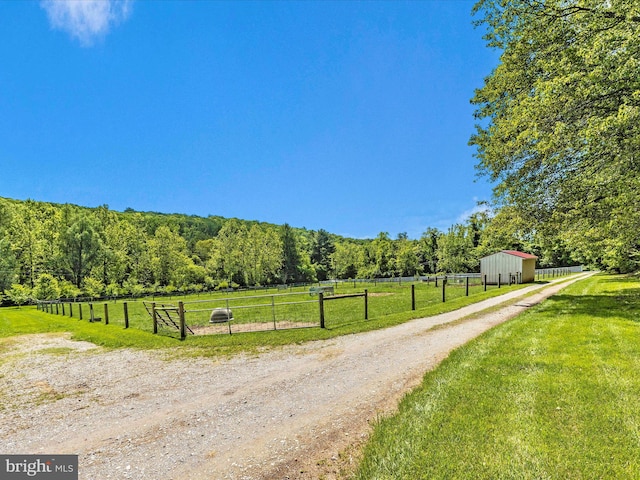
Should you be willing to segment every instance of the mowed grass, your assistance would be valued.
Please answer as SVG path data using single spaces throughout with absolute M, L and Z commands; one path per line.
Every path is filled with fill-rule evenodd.
M 411 320 L 454 310 L 473 303 L 528 286 L 524 285 L 503 286 L 499 289 L 492 285 L 485 292 L 481 286 L 471 288 L 469 297 L 465 296 L 464 287 L 448 287 L 447 301 L 443 304 L 441 290 L 432 284 L 416 284 L 416 310 L 411 310 L 411 284 L 340 285 L 335 294 L 357 293 L 369 288 L 369 320 L 364 320 L 364 299 L 352 298 L 325 302 L 326 328 L 303 328 L 273 331 L 247 332 L 230 335 L 226 334 L 188 336 L 184 342 L 180 342 L 177 330 L 161 329 L 158 335 L 152 334 L 152 321 L 141 301 L 127 302 L 131 328 L 124 329 L 123 301 L 108 302 L 109 324 L 88 322 L 89 305 L 83 304 L 83 319 L 79 320 L 79 304 L 73 304 L 73 317 L 69 317 L 68 303 L 62 316 L 62 305 L 58 305 L 58 314 L 45 313 L 30 307 L 0 309 L 0 339 L 17 335 L 52 332 L 70 332 L 73 339 L 88 341 L 109 348 L 169 349 L 173 355 L 202 356 L 230 355 L 242 352 L 255 352 L 278 346 L 332 338 L 337 336 L 385 328 Z M 264 303 L 266 298 L 252 298 L 256 293 L 238 292 L 231 295 L 222 293 L 212 296 L 215 303 L 203 294 L 188 297 L 156 298 L 158 304 L 177 304 L 178 300 L 184 301 L 187 311 L 224 305 L 224 299 L 230 297 L 238 304 Z M 281 302 L 307 300 L 313 302 L 296 306 L 292 318 L 299 321 L 319 321 L 317 297 L 310 297 L 307 286 L 304 294 L 299 290 L 277 297 Z M 254 309 L 234 309 L 234 317 L 241 317 L 249 312 L 259 312 L 265 322 L 272 320 L 270 309 L 261 307 Z M 95 302 L 93 315 L 104 317 L 104 302 Z M 195 324 L 208 322 L 208 312 L 205 317 Z M 274 289 L 264 293 L 277 294 L 284 293 Z M 192 319 L 187 312 L 187 324 Z
M 640 288 L 640 281 L 636 277 L 597 276 L 575 284 L 528 312 L 494 329 L 455 351 L 435 370 L 427 374 L 422 385 L 402 400 L 397 415 L 378 421 L 354 479 L 515 479 L 640 479 Z
M 309 295 L 309 287 L 297 287 L 284 291 L 275 289 L 252 291 L 202 293 L 197 295 L 149 298 L 126 302 L 130 327 L 151 332 L 153 328 L 151 318 L 147 310 L 154 301 L 158 307 L 177 307 L 179 300 L 185 303 L 186 323 L 191 326 L 208 325 L 211 309 L 221 307 L 231 308 L 234 318 L 234 324 L 289 322 L 319 325 L 318 295 Z M 446 288 L 446 301 L 443 306 L 441 282 L 437 288 L 433 283 L 418 282 L 414 284 L 416 309 L 421 312 L 421 316 L 450 310 L 522 287 L 527 285 L 504 285 L 499 289 L 493 285 L 488 287 L 486 293 L 482 285 L 471 283 L 468 298 L 464 284 L 448 284 Z M 368 292 L 368 319 L 372 320 L 411 311 L 411 284 L 390 282 L 373 284 L 345 283 L 334 285 L 335 295 L 341 295 Z M 364 318 L 364 300 L 360 298 L 325 301 L 325 318 L 327 328 L 337 328 L 362 322 Z M 124 325 L 124 301 L 93 302 L 94 317 L 105 318 L 104 307 L 106 302 L 110 323 Z M 64 305 L 64 316 L 72 314 L 73 318 L 86 320 L 90 318 L 89 303 L 79 304 Z M 63 305 L 53 306 L 59 315 L 63 314 Z M 172 313 L 172 317 L 177 317 L 177 313 Z

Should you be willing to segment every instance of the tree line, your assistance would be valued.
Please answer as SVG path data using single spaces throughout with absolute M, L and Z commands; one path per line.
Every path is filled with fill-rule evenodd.
M 605 269 L 626 272 L 637 271 L 640 265 L 640 60 L 640 4 L 637 0 L 480 0 L 473 9 L 478 25 L 485 28 L 487 45 L 500 51 L 500 62 L 477 91 L 472 101 L 479 124 L 471 142 L 476 148 L 479 170 L 496 183 L 496 202 L 504 213 L 504 222 L 513 221 L 515 226 L 527 218 L 529 230 L 541 235 L 549 234 L 570 247 L 573 256 Z
M 392 238 L 385 232 L 366 240 L 346 238 L 324 231 L 213 216 L 205 217 L 132 211 L 116 212 L 105 206 L 94 208 L 0 198 L 0 292 L 18 304 L 21 299 L 34 298 L 40 299 L 136 295 L 151 292 L 195 291 L 233 287 L 316 282 L 320 280 L 389 277 L 452 272 L 478 272 L 480 257 L 503 248 L 520 248 L 540 254 L 542 264 L 555 265 L 563 262 L 557 250 L 546 250 L 540 245 L 490 227 L 496 217 L 486 210 L 473 214 L 465 223 L 452 226 L 446 233 L 429 227 L 419 239 L 411 239 L 403 232 Z

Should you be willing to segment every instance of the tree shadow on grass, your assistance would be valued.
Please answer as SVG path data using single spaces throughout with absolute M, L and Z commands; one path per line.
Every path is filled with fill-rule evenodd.
M 640 322 L 640 287 L 604 292 L 598 295 L 554 295 L 550 300 L 549 308 L 554 309 L 563 314 L 567 313 L 602 318 L 619 318 L 635 322 Z

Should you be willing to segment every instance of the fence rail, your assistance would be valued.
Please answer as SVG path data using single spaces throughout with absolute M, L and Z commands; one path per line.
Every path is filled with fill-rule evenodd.
M 170 299 L 148 299 L 135 301 L 95 301 L 83 303 L 63 300 L 39 301 L 36 307 L 44 312 L 88 321 L 173 335 L 179 332 L 182 339 L 189 330 L 196 335 L 223 333 L 227 334 L 296 328 L 335 326 L 396 313 L 424 308 L 431 304 L 453 300 L 460 297 L 476 295 L 493 288 L 500 288 L 510 283 L 513 278 L 504 279 L 496 285 L 488 285 L 479 273 L 431 276 L 405 277 L 376 284 L 374 280 L 353 280 L 321 282 L 325 286 L 331 285 L 333 289 L 322 289 L 306 286 L 289 287 L 285 294 L 282 287 L 267 295 L 250 295 L 234 292 L 213 294 L 208 298 L 187 297 L 178 302 L 170 303 Z M 539 280 L 583 271 L 580 266 L 550 269 L 536 269 L 536 275 Z M 233 319 L 225 323 L 213 322 L 211 316 L 214 309 L 229 309 L 233 314 Z M 155 303 L 157 309 L 170 317 L 174 321 L 153 325 L 151 303 Z M 364 316 L 362 306 L 364 300 Z

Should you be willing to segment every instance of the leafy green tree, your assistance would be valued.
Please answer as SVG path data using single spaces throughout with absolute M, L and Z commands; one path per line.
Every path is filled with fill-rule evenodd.
M 11 221 L 11 214 L 12 206 L 10 202 L 0 197 L 0 232 L 5 233 L 9 226 Z
M 387 232 L 380 232 L 378 236 L 370 243 L 370 255 L 373 265 L 373 276 L 378 277 L 391 277 L 396 275 L 395 256 L 394 245 Z
M 165 286 L 170 285 L 175 278 L 175 274 L 181 269 L 193 262 L 187 255 L 186 241 L 177 233 L 173 231 L 167 226 L 160 226 L 156 231 L 154 237 L 150 238 L 148 242 L 148 246 L 154 278 L 160 285 Z
M 58 280 L 51 275 L 46 273 L 38 276 L 35 282 L 35 286 L 32 292 L 33 297 L 38 300 L 56 300 L 60 298 L 60 290 Z
M 282 245 L 279 233 L 270 227 L 262 227 L 255 223 L 247 233 L 244 243 L 243 250 L 243 264 L 244 283 L 248 285 L 258 285 L 270 283 L 277 278 L 282 264 Z
M 97 224 L 95 220 L 88 215 L 82 212 L 77 212 L 70 215 L 70 225 L 64 229 L 60 236 L 60 249 L 62 260 L 62 264 L 69 273 L 74 284 L 79 288 L 82 286 L 84 279 L 99 260 L 102 247 L 102 243 L 97 232 Z
M 447 232 L 439 237 L 438 242 L 438 264 L 440 271 L 448 273 L 464 273 L 476 271 L 479 266 L 479 261 L 475 253 L 473 245 L 473 233 L 466 225 L 457 224 L 449 228 Z
M 314 232 L 309 231 L 305 229 L 301 229 L 296 231 L 297 236 L 296 240 L 300 258 L 299 270 L 301 282 L 313 282 L 317 281 L 317 277 L 315 268 L 311 259 L 311 253 L 312 249 Z
M 425 272 L 430 273 L 438 273 L 438 240 L 443 233 L 434 228 L 427 228 L 420 238 L 418 242 L 417 252 L 419 261 Z
M 8 229 L 11 217 L 9 212 L 10 208 L 9 204 L 0 199 L 0 293 L 9 289 L 16 279 L 17 273 L 17 261 L 11 247 L 11 243 L 8 234 Z
M 84 284 L 83 289 L 86 295 L 91 298 L 98 298 L 102 296 L 105 291 L 105 286 L 103 282 L 99 278 L 91 277 L 86 277 L 84 280 Z
M 123 289 L 116 283 L 111 283 L 105 286 L 105 294 L 109 297 L 116 298 L 122 294 Z
M 17 262 L 10 245 L 8 238 L 0 238 L 0 293 L 1 293 L 12 287 L 16 278 L 17 270 Z
M 31 297 L 31 289 L 27 286 L 19 284 L 14 284 L 5 292 L 9 300 L 20 307 L 29 301 Z
M 335 249 L 334 243 L 330 235 L 327 231 L 320 229 L 313 235 L 310 259 L 315 269 L 318 280 L 325 280 L 329 277 L 331 269 L 331 255 L 334 253 Z
M 498 204 L 516 207 L 523 216 L 545 226 L 545 231 L 558 232 L 576 257 L 585 258 L 609 268 L 626 271 L 640 267 L 640 166 L 637 159 L 640 142 L 640 11 L 637 1 L 551 0 L 481 0 L 473 7 L 480 23 L 486 27 L 488 45 L 501 51 L 500 63 L 473 97 L 479 125 L 470 143 L 476 146 L 480 170 L 498 184 L 495 191 Z
M 534 226 L 531 219 L 524 218 L 520 210 L 511 206 L 505 206 L 498 211 L 491 219 L 483 235 L 479 250 L 481 256 L 489 255 L 501 250 L 515 250 L 527 252 L 532 252 L 534 247 Z
M 215 272 L 216 278 L 225 279 L 228 283 L 235 282 L 240 284 L 245 282 L 244 268 L 245 264 L 245 259 L 244 246 L 248 233 L 247 228 L 245 224 L 236 219 L 232 219 L 224 223 L 216 238 L 215 246 L 212 250 L 212 256 L 207 265 L 207 270 Z
M 364 266 L 365 253 L 363 246 L 352 242 L 343 241 L 335 243 L 335 250 L 331 257 L 333 268 L 337 278 L 342 279 L 353 279 L 357 277 L 359 272 Z
M 76 285 L 69 281 L 63 279 L 58 281 L 60 292 L 60 297 L 66 299 L 76 298 L 80 296 L 81 292 L 81 289 L 77 288 Z
M 40 269 L 43 265 L 42 261 L 44 254 L 43 243 L 41 239 L 41 234 L 43 225 L 39 218 L 38 205 L 36 201 L 28 200 L 23 203 L 14 205 L 11 212 L 9 224 L 7 229 L 11 244 L 11 248 L 15 255 L 18 267 L 19 281 L 33 287 L 36 279 L 36 270 Z
M 211 258 L 214 252 L 217 247 L 217 243 L 214 237 L 209 239 L 201 240 L 197 241 L 194 247 L 194 254 L 196 255 L 198 264 L 205 265 Z
M 300 253 L 298 249 L 297 241 L 295 233 L 293 229 L 290 225 L 285 223 L 280 230 L 280 239 L 282 246 L 282 271 L 281 275 L 283 283 L 298 282 L 300 281 L 301 277 L 299 269 L 301 264 Z
M 204 267 L 200 265 L 196 265 L 190 262 L 181 267 L 175 274 L 175 286 L 183 290 L 193 290 L 195 285 L 202 285 L 205 283 L 206 271 Z
M 419 275 L 422 271 L 419 258 L 417 242 L 409 240 L 407 236 L 398 238 L 396 241 L 395 252 L 395 261 L 396 271 L 399 276 L 410 276 Z
M 135 220 L 138 217 L 134 216 L 130 220 L 126 218 L 111 221 L 105 226 L 102 234 L 104 246 L 103 267 L 102 277 L 104 282 L 115 283 L 121 286 L 131 278 L 141 281 L 151 282 L 149 257 L 146 251 L 148 238 L 144 229 L 137 224 Z
M 145 289 L 143 285 L 138 282 L 135 278 L 130 278 L 123 283 L 122 292 L 124 294 L 128 294 L 134 297 L 139 297 L 143 295 Z

